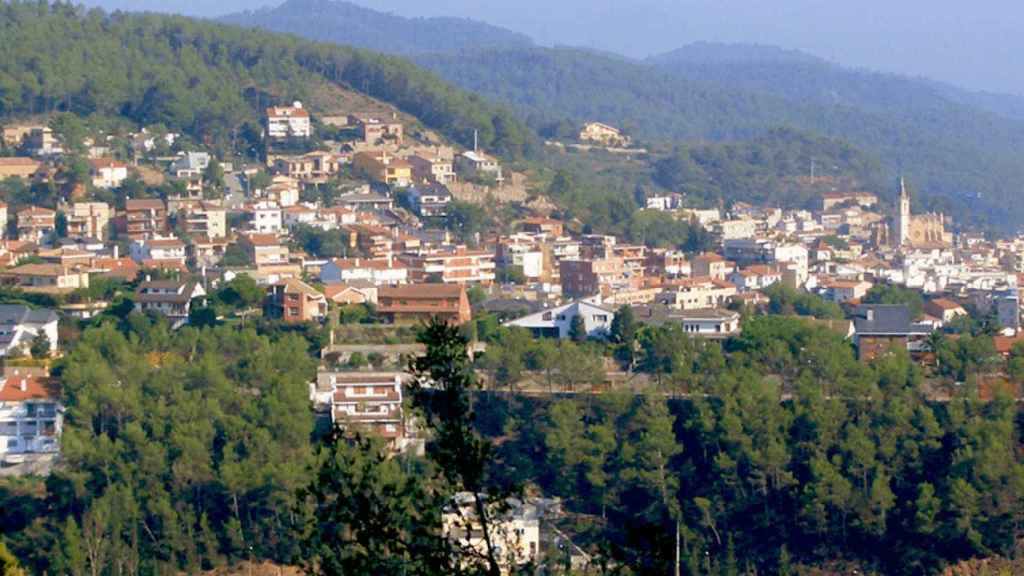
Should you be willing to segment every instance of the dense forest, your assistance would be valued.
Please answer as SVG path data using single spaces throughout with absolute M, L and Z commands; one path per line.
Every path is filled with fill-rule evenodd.
M 199 141 L 226 148 L 233 138 L 258 138 L 262 109 L 269 104 L 307 98 L 325 83 L 356 90 L 393 105 L 463 145 L 472 145 L 474 129 L 478 131 L 481 144 L 494 152 L 516 158 L 528 153 L 533 143 L 532 133 L 507 111 L 453 88 L 404 60 L 349 48 L 314 43 L 291 37 L 173 16 L 117 13 L 112 15 L 67 4 L 17 1 L 0 4 L 0 120 L 64 110 L 88 117 L 123 117 L 139 125 L 159 124 L 187 133 Z
M 527 36 L 481 22 L 460 18 L 433 17 L 429 18 L 408 18 L 397 14 L 380 12 L 340 0 L 288 0 L 279 6 L 227 15 L 218 20 L 226 23 L 265 29 L 272 31 L 295 34 L 318 41 L 338 43 L 385 53 L 404 54 L 447 52 L 486 48 L 521 48 L 533 46 L 533 42 Z
M 439 515 L 452 491 L 468 486 L 487 494 L 538 493 L 562 497 L 570 514 L 559 525 L 617 574 L 671 574 L 678 532 L 682 574 L 792 574 L 798 566 L 845 566 L 844 573 L 933 574 L 950 563 L 981 556 L 1015 557 L 1024 519 L 1024 464 L 1019 453 L 1020 412 L 1009 398 L 978 399 L 977 378 L 1000 360 L 984 330 L 935 341 L 942 368 L 924 370 L 899 349 L 869 365 L 858 362 L 844 337 L 806 318 L 748 315 L 740 335 L 723 343 L 692 338 L 678 326 L 643 327 L 625 307 L 617 312 L 610 343 L 539 340 L 479 317 L 476 334 L 490 345 L 471 365 L 459 332 L 434 324 L 420 334 L 429 351 L 412 366 L 426 388 L 413 384 L 411 396 L 433 435 L 426 457 L 387 458 L 372 439 L 315 434 L 306 391 L 315 366 L 310 350 L 321 338 L 313 331 L 285 331 L 271 322 L 169 330 L 164 321 L 136 314 L 94 320 L 55 370 L 68 409 L 62 446 L 66 460 L 45 483 L 33 479 L 0 482 L 0 538 L 32 573 L 107 574 L 189 573 L 253 558 L 304 565 L 315 573 L 327 563 L 346 574 L 394 573 L 400 565 L 409 574 L 450 574 L 459 557 L 440 536 Z M 620 392 L 542 397 L 475 391 L 483 374 L 503 388 L 526 378 L 549 380 L 564 390 L 582 390 L 603 378 L 607 358 L 657 383 L 643 394 Z M 777 291 L 770 295 L 779 313 L 795 308 L 827 318 L 835 312 L 808 297 Z M 947 403 L 928 401 L 924 389 L 938 378 L 964 379 Z M 1009 374 L 1018 384 L 1024 378 L 1024 347 L 1011 353 Z

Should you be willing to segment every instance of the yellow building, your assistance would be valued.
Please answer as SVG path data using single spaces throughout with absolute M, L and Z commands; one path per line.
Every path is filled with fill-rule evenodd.
M 372 152 L 361 152 L 353 155 L 353 165 L 355 170 L 378 182 L 401 187 L 411 186 L 413 180 L 412 173 L 412 166 L 408 161 L 391 156 L 382 150 Z

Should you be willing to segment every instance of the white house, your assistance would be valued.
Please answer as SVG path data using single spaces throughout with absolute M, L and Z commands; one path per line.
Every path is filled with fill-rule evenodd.
M 387 286 L 404 284 L 408 282 L 409 276 L 409 269 L 402 261 L 390 258 L 364 259 L 358 258 L 350 259 L 333 259 L 320 268 L 320 281 L 325 284 L 334 284 L 366 281 L 378 286 Z
M 583 300 L 579 300 L 563 306 L 539 312 L 514 320 L 505 323 L 506 326 L 518 327 L 528 329 L 537 337 L 546 337 L 563 339 L 568 338 L 573 320 L 577 315 L 583 319 L 584 330 L 587 337 L 602 338 L 609 336 L 615 312 Z
M 173 328 L 177 328 L 187 323 L 192 300 L 207 295 L 201 284 L 193 280 L 186 281 L 168 280 L 161 281 L 147 281 L 140 284 L 135 293 L 135 310 L 142 313 L 153 312 L 160 314 L 168 318 Z
M 302 138 L 309 138 L 312 134 L 312 127 L 309 113 L 300 101 L 295 101 L 292 106 L 274 107 L 268 108 L 266 112 L 267 130 L 267 136 L 272 139 L 279 139 L 291 137 Z
M 9 356 L 13 351 L 27 352 L 33 340 L 41 333 L 45 334 L 50 343 L 50 353 L 58 351 L 58 316 L 55 311 L 47 309 L 32 309 L 23 305 L 0 305 L 0 356 Z
M 159 237 L 150 239 L 134 241 L 129 248 L 131 259 L 138 263 L 144 263 L 148 261 L 171 262 L 186 263 L 186 244 L 176 237 Z
M 128 177 L 128 165 L 110 158 L 95 159 L 90 161 L 92 182 L 94 187 L 108 189 L 120 187 Z
M 740 333 L 740 314 L 734 311 L 718 309 L 706 309 L 704 310 L 691 310 L 674 313 L 670 316 L 670 320 L 681 323 L 685 332 L 694 336 L 716 338 L 723 338 Z
M 40 369 L 16 368 L 7 368 L 0 382 L 0 462 L 15 464 L 22 462 L 32 455 L 41 454 L 56 454 L 59 450 L 59 439 L 62 427 L 63 410 L 51 380 Z
M 261 234 L 276 234 L 281 232 L 283 224 L 282 211 L 278 204 L 270 202 L 259 202 L 252 206 L 252 220 L 250 224 L 250 229 L 254 232 Z
M 503 576 L 516 573 L 515 569 L 538 560 L 540 545 L 540 512 L 536 504 L 511 498 L 502 503 L 487 502 L 491 543 Z M 479 523 L 473 493 L 461 492 L 456 494 L 451 505 L 447 507 L 442 517 L 444 534 L 460 549 L 471 549 L 482 555 L 487 554 L 487 543 Z

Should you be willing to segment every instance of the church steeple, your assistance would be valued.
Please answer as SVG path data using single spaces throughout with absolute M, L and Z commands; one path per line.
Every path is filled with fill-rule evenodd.
M 898 181 L 899 190 L 899 194 L 897 210 L 894 229 L 895 243 L 897 247 L 902 247 L 908 244 L 910 239 L 910 224 L 911 220 L 910 203 L 910 196 L 904 178 L 901 174 Z

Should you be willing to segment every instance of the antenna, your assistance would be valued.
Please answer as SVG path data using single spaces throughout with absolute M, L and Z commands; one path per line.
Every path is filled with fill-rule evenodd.
M 814 157 L 812 157 L 811 160 L 811 170 L 810 175 L 812 184 L 815 180 L 815 172 L 816 166 L 815 162 L 816 162 Z
M 474 152 L 478 152 L 478 130 L 474 129 Z

